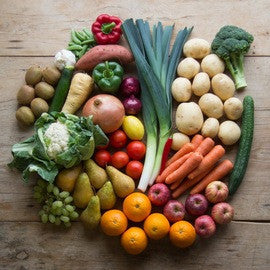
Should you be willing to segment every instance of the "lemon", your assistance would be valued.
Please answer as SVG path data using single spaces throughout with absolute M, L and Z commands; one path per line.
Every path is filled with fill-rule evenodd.
M 137 117 L 133 116 L 125 116 L 122 125 L 124 131 L 128 137 L 132 140 L 140 140 L 143 138 L 144 134 L 144 127 L 142 123 Z

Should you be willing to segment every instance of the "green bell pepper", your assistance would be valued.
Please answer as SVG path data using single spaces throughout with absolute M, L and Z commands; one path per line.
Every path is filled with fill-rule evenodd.
M 106 62 L 98 64 L 94 69 L 92 75 L 93 78 L 95 82 L 102 91 L 110 93 L 114 93 L 118 91 L 120 84 L 121 84 L 124 73 L 124 71 L 121 65 L 115 62 L 110 62 L 106 61 Z

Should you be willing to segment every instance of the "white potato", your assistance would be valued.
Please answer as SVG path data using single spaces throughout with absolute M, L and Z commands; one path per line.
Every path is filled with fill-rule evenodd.
M 208 137 L 213 138 L 217 136 L 219 129 L 219 121 L 215 118 L 208 118 L 203 124 L 201 131 L 201 133 L 204 137 Z
M 206 41 L 206 40 L 198 38 L 194 38 L 189 40 L 185 43 L 185 44 L 183 48 L 183 52 L 186 57 L 192 57 L 197 59 L 201 59 L 210 53 L 211 49 L 210 43 Z
M 224 104 L 224 111 L 228 119 L 232 120 L 236 120 L 240 118 L 242 114 L 243 110 L 243 105 L 241 101 L 238 98 L 234 97 L 230 97 L 232 98 L 227 99 Z
M 207 93 L 210 89 L 210 79 L 207 73 L 203 72 L 199 72 L 201 73 L 196 74 L 193 80 L 192 85 L 192 91 L 195 95 L 200 96 L 201 96 Z
M 191 97 L 192 93 L 191 87 L 191 83 L 187 78 L 179 77 L 173 81 L 171 90 L 172 94 L 172 95 L 177 102 L 184 102 L 188 101 Z
M 235 91 L 235 85 L 231 78 L 225 74 L 221 73 L 217 74 L 212 78 L 211 83 L 213 92 L 218 96 L 224 101 L 228 99 L 234 95 Z
M 194 59 L 190 57 L 183 59 L 179 64 L 177 68 L 177 72 L 178 76 L 184 77 L 188 79 L 192 79 L 198 72 L 199 74 L 200 66 L 199 62 Z
M 196 133 L 201 129 L 203 122 L 203 115 L 201 110 L 199 106 L 194 102 L 189 102 L 187 103 L 182 103 L 177 107 L 176 114 L 176 125 L 179 131 L 187 135 L 192 135 Z
M 239 140 L 241 133 L 240 127 L 234 122 L 229 120 L 227 120 L 220 124 L 219 129 L 218 136 L 222 143 L 226 145 L 231 145 L 235 143 Z
M 209 93 L 205 94 L 199 99 L 199 105 L 203 113 L 209 117 L 212 117 L 218 119 L 223 116 L 223 104 L 220 98 L 217 96 L 213 94 Z
M 182 133 L 178 132 L 172 135 L 172 143 L 171 148 L 176 151 L 177 151 L 181 148 L 182 148 L 183 145 L 190 142 L 190 138 L 186 135 Z
M 225 69 L 225 65 L 223 61 L 215 54 L 210 54 L 203 58 L 203 59 L 201 63 L 201 67 L 203 71 L 207 73 L 210 77 L 211 78 L 215 75 L 219 73 L 223 73 Z

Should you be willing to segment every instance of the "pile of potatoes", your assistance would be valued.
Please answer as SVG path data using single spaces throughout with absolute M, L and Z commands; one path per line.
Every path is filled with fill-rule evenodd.
M 22 86 L 19 90 L 17 94 L 17 99 L 18 103 L 21 107 L 16 111 L 16 118 L 18 122 L 24 125 L 29 126 L 35 122 L 35 118 L 38 118 L 44 112 L 48 112 L 49 108 L 48 102 L 54 95 L 55 90 L 54 87 L 57 83 L 62 73 L 54 66 L 48 67 L 42 70 L 40 66 L 31 66 L 27 71 L 25 75 L 25 80 L 26 84 Z
M 238 98 L 234 97 L 235 89 L 234 83 L 230 77 L 223 73 L 225 69 L 224 62 L 216 55 L 211 53 L 211 46 L 205 39 L 193 38 L 184 44 L 183 52 L 186 57 L 179 64 L 177 68 L 177 73 L 179 77 L 174 80 L 171 91 L 174 98 L 179 103 L 176 113 L 176 126 L 181 133 L 177 133 L 173 135 L 173 142 L 172 149 L 177 150 L 185 143 L 190 141 L 188 135 L 193 135 L 201 131 L 202 136 L 215 138 L 217 135 L 224 145 L 231 145 L 237 142 L 240 137 L 241 131 L 239 127 L 234 121 L 240 118 L 242 114 L 243 108 L 242 102 Z M 199 97 L 198 104 L 190 101 L 193 94 Z M 219 124 L 219 119 L 225 115 L 229 119 Z M 204 114 L 207 118 L 204 120 Z

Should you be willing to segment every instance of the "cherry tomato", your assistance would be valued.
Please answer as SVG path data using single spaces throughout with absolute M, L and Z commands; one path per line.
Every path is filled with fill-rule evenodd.
M 130 158 L 136 160 L 140 160 L 144 157 L 146 150 L 146 148 L 143 142 L 139 141 L 133 141 L 128 144 L 126 150 L 127 148 L 127 153 Z
M 97 146 L 96 148 L 100 150 L 104 150 L 108 148 L 109 144 L 108 142 L 106 145 L 102 146 Z
M 140 177 L 142 173 L 143 169 L 143 164 L 139 161 L 133 160 L 135 161 L 131 161 L 127 164 L 126 169 L 126 174 L 135 180 L 138 180 Z
M 128 161 L 129 163 L 129 158 L 127 154 L 128 153 L 126 153 L 122 151 L 117 151 L 119 152 L 115 152 L 111 157 L 111 162 L 114 167 L 118 169 L 120 169 L 127 165 Z
M 117 130 L 111 134 L 109 138 L 110 140 L 110 145 L 115 148 L 121 148 L 125 146 L 127 141 L 127 136 L 124 131 L 120 130 Z
M 105 150 L 100 150 L 96 152 L 94 158 L 96 162 L 99 166 L 104 167 L 106 166 L 106 164 L 110 163 L 111 159 L 111 156 L 109 152 Z

